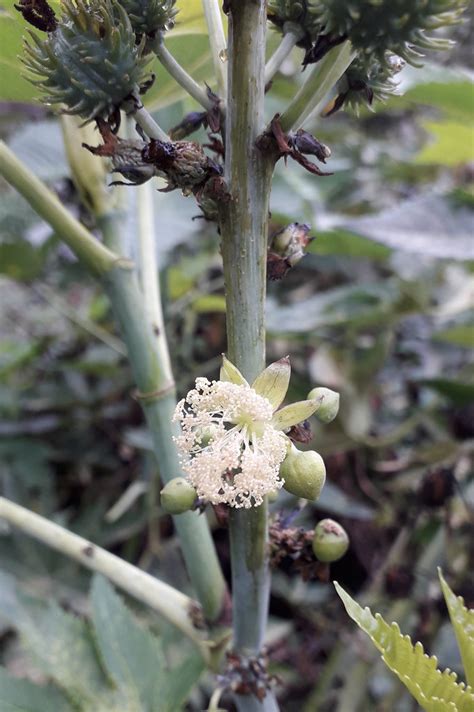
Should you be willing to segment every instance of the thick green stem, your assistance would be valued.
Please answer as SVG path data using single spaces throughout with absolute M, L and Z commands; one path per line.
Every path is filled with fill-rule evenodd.
M 90 232 L 79 223 L 61 203 L 55 194 L 51 191 L 25 166 L 17 158 L 4 143 L 0 141 L 0 175 L 19 192 L 23 195 L 40 217 L 50 224 L 60 237 L 73 251 L 77 256 L 94 274 L 99 275 L 103 274 L 113 266 L 119 257 L 92 236 Z
M 329 51 L 321 61 L 316 64 L 307 79 L 290 104 L 280 117 L 280 123 L 283 130 L 288 131 L 295 127 L 300 127 L 315 109 L 344 73 L 355 57 L 350 41 L 346 41 Z
M 265 3 L 252 0 L 231 0 L 229 17 L 229 66 L 226 126 L 226 178 L 232 201 L 222 209 L 220 222 L 226 291 L 228 355 L 250 382 L 265 366 L 264 306 L 266 289 L 266 265 L 269 199 L 273 164 L 273 159 L 260 152 L 255 143 L 264 128 L 263 110 L 265 87 L 264 81 L 266 17 Z M 247 510 L 232 510 L 229 521 L 232 567 L 234 649 L 242 655 L 255 655 L 261 650 L 267 622 L 270 578 L 267 549 L 267 505 Z M 273 695 L 268 693 L 262 703 L 252 696 L 236 696 L 237 709 L 247 712 L 255 710 L 269 712 L 278 708 Z

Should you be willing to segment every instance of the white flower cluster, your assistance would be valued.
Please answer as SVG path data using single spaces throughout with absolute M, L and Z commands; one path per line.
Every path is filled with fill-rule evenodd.
M 225 503 L 233 507 L 249 507 L 261 505 L 265 495 L 283 485 L 279 475 L 279 468 L 286 454 L 288 441 L 283 432 L 272 425 L 273 407 L 269 400 L 259 394 L 245 382 L 240 384 L 224 381 L 210 382 L 204 378 L 197 378 L 195 387 L 177 406 L 174 419 L 181 421 L 182 433 L 177 439 L 177 445 L 183 455 L 183 468 L 200 497 L 214 504 Z
M 251 386 L 236 367 L 224 357 L 219 381 L 210 382 L 205 378 L 198 378 L 194 389 L 177 405 L 173 420 L 181 422 L 182 434 L 175 439 L 181 452 L 183 469 L 199 496 L 213 504 L 225 503 L 231 506 L 248 508 L 260 505 L 266 495 L 283 486 L 280 467 L 287 454 L 290 442 L 284 432 L 321 409 L 331 391 L 317 388 L 308 399 L 281 408 L 289 384 L 291 369 L 288 357 L 268 365 Z

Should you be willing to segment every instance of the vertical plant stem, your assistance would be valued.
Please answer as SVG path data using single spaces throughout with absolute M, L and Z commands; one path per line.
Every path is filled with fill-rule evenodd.
M 224 99 L 227 87 L 227 44 L 224 31 L 219 0 L 202 0 L 203 8 L 208 30 L 209 40 L 214 68 L 218 86 L 218 94 Z
M 266 263 L 269 196 L 274 159 L 261 153 L 256 146 L 256 140 L 264 127 L 263 109 L 265 85 L 264 81 L 266 16 L 265 3 L 252 0 L 232 0 L 230 4 L 229 25 L 229 66 L 226 126 L 226 178 L 232 201 L 221 212 L 222 251 L 226 289 L 228 354 L 247 379 L 252 381 L 265 365 L 264 307 L 266 290 Z M 267 508 L 266 504 L 249 510 L 231 509 L 229 521 L 232 567 L 234 649 L 242 656 L 255 655 L 261 650 L 267 622 L 270 578 L 267 551 Z M 247 712 L 252 710 L 267 711 L 278 709 L 273 696 L 268 693 L 261 704 L 254 696 L 235 696 L 238 709 Z

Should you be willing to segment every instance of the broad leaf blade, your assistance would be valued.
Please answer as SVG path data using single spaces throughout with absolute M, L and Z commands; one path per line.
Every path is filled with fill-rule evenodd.
M 467 681 L 470 686 L 474 688 L 474 609 L 469 609 L 464 605 L 464 601 L 462 597 L 456 596 L 447 583 L 442 574 L 441 569 L 437 569 L 442 589 L 459 648 Z
M 471 712 L 474 708 L 474 693 L 471 688 L 456 682 L 457 675 L 449 670 L 441 671 L 437 668 L 437 659 L 425 654 L 421 642 L 413 645 L 409 637 L 402 635 L 396 622 L 390 625 L 378 614 L 373 615 L 368 607 L 362 608 L 340 585 L 335 582 L 336 589 L 342 600 L 348 614 L 370 638 L 376 647 L 382 654 L 382 659 L 404 684 L 422 708 L 428 712 L 439 712 L 443 710 L 461 712 Z
M 34 684 L 27 680 L 10 677 L 4 669 L 0 667 L 0 708 L 2 712 L 46 712 L 46 710 L 57 712 L 73 712 L 73 708 L 67 701 L 65 697 L 57 690 L 51 686 L 41 686 Z
M 145 709 L 152 709 L 156 712 L 167 709 L 161 706 L 161 696 L 166 680 L 164 673 L 165 661 L 161 643 L 138 623 L 130 611 L 105 578 L 96 575 L 93 580 L 91 593 L 92 615 L 96 640 L 102 660 L 112 680 L 133 707 L 133 703 L 140 709 L 140 701 Z
M 160 689 L 159 698 L 162 706 L 163 712 L 176 712 L 181 709 L 188 698 L 192 689 L 205 669 L 205 665 L 203 657 L 197 652 L 193 652 L 178 666 L 167 673 L 165 682 Z

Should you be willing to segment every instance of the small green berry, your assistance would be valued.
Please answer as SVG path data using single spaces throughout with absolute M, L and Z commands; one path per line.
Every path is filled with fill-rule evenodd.
M 321 455 L 314 451 L 300 451 L 292 445 L 290 450 L 280 468 L 280 475 L 284 482 L 284 488 L 293 495 L 313 501 L 317 499 L 320 495 L 325 482 L 326 474 L 326 469 Z
M 344 556 L 349 546 L 349 538 L 343 527 L 332 519 L 323 519 L 317 525 L 315 529 L 312 545 L 313 551 L 318 560 L 322 562 L 328 563 L 336 561 Z
M 308 399 L 321 399 L 321 404 L 315 413 L 316 417 L 322 422 L 327 424 L 334 420 L 338 413 L 339 407 L 340 397 L 338 393 L 330 389 L 322 387 L 318 387 L 311 390 L 308 395 Z
M 168 482 L 161 491 L 161 504 L 164 510 L 170 514 L 179 514 L 184 512 L 190 510 L 193 506 L 197 497 L 197 493 L 193 486 L 183 477 L 176 477 Z

